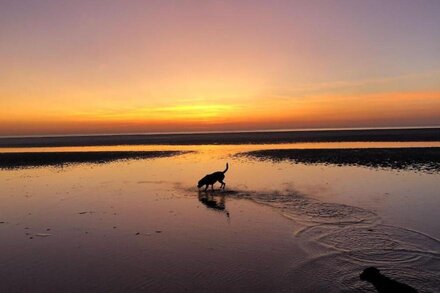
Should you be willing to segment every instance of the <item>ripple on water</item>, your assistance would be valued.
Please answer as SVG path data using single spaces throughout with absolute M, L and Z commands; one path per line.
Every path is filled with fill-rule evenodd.
M 337 224 L 339 225 L 361 223 L 372 223 L 376 222 L 378 218 L 376 214 L 370 211 L 357 207 L 335 203 L 327 203 L 316 200 L 295 192 L 290 191 L 286 193 L 272 192 L 274 193 L 267 193 L 251 192 L 246 194 L 246 196 L 259 203 L 266 204 L 279 209 L 285 216 L 303 223 L 313 224 Z
M 375 224 L 376 225 L 367 226 L 353 225 L 341 228 L 335 229 L 332 232 L 322 235 L 318 240 L 340 250 L 372 249 L 395 250 L 418 250 L 426 252 L 430 251 L 434 252 L 439 251 L 440 247 L 439 241 L 422 233 L 394 226 Z
M 268 205 L 279 210 L 283 215 L 300 223 L 303 228 L 295 233 L 298 243 L 312 256 L 300 265 L 295 265 L 286 274 L 286 278 L 293 281 L 291 291 L 300 292 L 375 292 L 372 285 L 360 280 L 359 275 L 362 270 L 369 266 L 376 266 L 386 275 L 399 281 L 406 283 L 422 292 L 440 292 L 440 241 L 422 233 L 400 227 L 381 224 L 380 218 L 373 212 L 357 207 L 334 203 L 328 203 L 307 197 L 294 191 L 276 192 L 260 192 L 234 191 L 226 194 L 231 197 L 251 199 L 258 203 Z
M 301 266 L 292 268 L 287 277 L 294 280 L 295 291 L 305 291 L 348 292 L 356 291 L 365 292 L 375 292 L 370 284 L 360 281 L 359 274 L 366 266 L 378 266 L 384 274 L 415 287 L 421 292 L 435 292 L 440 290 L 440 241 L 434 238 L 419 232 L 399 227 L 381 224 L 380 219 L 375 213 L 361 208 L 342 204 L 321 202 L 294 192 L 250 193 L 240 192 L 234 195 L 249 198 L 259 203 L 266 204 L 278 209 L 287 217 L 304 224 L 305 228 L 295 234 L 305 250 L 309 252 L 312 258 L 304 262 Z
M 291 268 L 286 274 L 286 278 L 294 280 L 295 286 L 295 291 L 301 292 L 376 292 L 371 284 L 361 281 L 359 277 L 360 272 L 367 266 L 377 265 L 376 261 L 357 261 L 344 252 L 334 252 L 311 258 L 300 265 Z M 432 260 L 425 264 L 422 268 L 411 264 L 406 264 L 384 263 L 380 264 L 380 269 L 383 274 L 391 278 L 409 285 L 415 288 L 421 292 L 437 292 L 440 287 L 439 276 L 438 260 Z

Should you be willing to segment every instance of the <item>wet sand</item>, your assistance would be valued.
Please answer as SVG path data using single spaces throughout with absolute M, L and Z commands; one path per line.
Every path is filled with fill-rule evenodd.
M 226 211 L 214 208 L 194 189 L 182 188 L 166 181 L 171 179 L 167 176 L 155 177 L 149 167 L 158 167 L 159 162 L 170 158 L 118 162 L 96 165 L 73 165 L 61 170 L 55 168 L 14 170 L 1 173 L 3 191 L 0 223 L 1 244 L 0 292 L 7 292 L 204 292 L 208 291 L 217 292 L 255 292 L 279 290 L 288 285 L 282 274 L 303 254 L 294 241 L 291 231 L 291 222 L 274 211 L 247 200 L 226 198 Z M 220 201 L 221 194 L 215 193 L 214 198 Z M 171 176 L 175 174 L 175 170 L 169 170 Z
M 368 148 L 346 149 L 276 149 L 252 151 L 240 154 L 239 155 L 252 157 L 276 161 L 286 160 L 298 163 L 313 164 L 326 164 L 341 165 L 364 166 L 374 168 L 379 168 L 402 169 L 430 172 L 440 172 L 440 148 L 416 148 Z
M 408 169 L 399 170 L 347 165 L 340 166 L 290 162 L 285 160 L 262 160 L 249 156 L 236 156 L 237 153 L 261 150 L 259 146 L 188 146 L 185 151 L 194 151 L 176 156 L 117 160 L 99 164 L 88 163 L 31 167 L 0 170 L 1 198 L 0 215 L 0 260 L 1 292 L 122 292 L 225 292 L 373 292 L 371 285 L 359 280 L 359 274 L 366 266 L 378 266 L 383 273 L 417 288 L 421 292 L 436 292 L 440 287 L 440 237 L 438 219 L 440 200 L 438 194 L 440 178 L 438 173 L 415 172 Z M 197 192 L 196 182 L 208 172 L 223 170 L 226 160 L 231 165 L 226 175 L 226 191 Z M 156 147 L 157 152 L 178 148 L 171 146 L 162 148 Z

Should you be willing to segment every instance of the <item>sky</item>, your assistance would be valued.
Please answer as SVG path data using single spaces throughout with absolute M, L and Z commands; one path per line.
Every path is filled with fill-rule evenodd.
M 29 135 L 170 132 L 329 128 L 440 126 L 440 1 L 436 0 L 302 1 L 129 1 L 25 1 L 0 0 L 0 135 Z

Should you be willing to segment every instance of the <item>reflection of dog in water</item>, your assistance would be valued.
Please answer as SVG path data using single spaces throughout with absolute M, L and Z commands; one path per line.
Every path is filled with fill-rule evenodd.
M 228 163 L 226 163 L 226 169 L 223 171 L 218 171 L 207 175 L 200 180 L 199 181 L 197 187 L 200 188 L 205 185 L 205 192 L 208 188 L 210 184 L 211 185 L 211 189 L 214 190 L 213 185 L 217 182 L 221 183 L 220 189 L 224 189 L 226 184 L 223 181 L 225 177 L 225 173 L 227 172 L 228 168 Z
M 216 199 L 218 198 L 209 193 L 201 192 L 199 190 L 198 200 L 204 205 L 208 208 L 211 209 L 215 210 L 219 212 L 225 212 L 227 217 L 229 218 L 229 213 L 226 209 L 225 202 L 225 195 L 220 195 L 218 196 L 219 200 Z
M 360 279 L 372 283 L 378 292 L 381 293 L 397 292 L 402 293 L 414 293 L 419 292 L 413 288 L 408 285 L 404 284 L 389 278 L 380 273 L 378 269 L 374 267 L 369 267 L 364 270 L 360 275 Z

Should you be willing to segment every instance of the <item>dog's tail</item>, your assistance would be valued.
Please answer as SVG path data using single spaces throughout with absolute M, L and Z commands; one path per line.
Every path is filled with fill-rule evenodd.
M 224 171 L 222 172 L 225 173 L 226 173 L 229 167 L 227 162 L 226 164 L 226 167 Z

